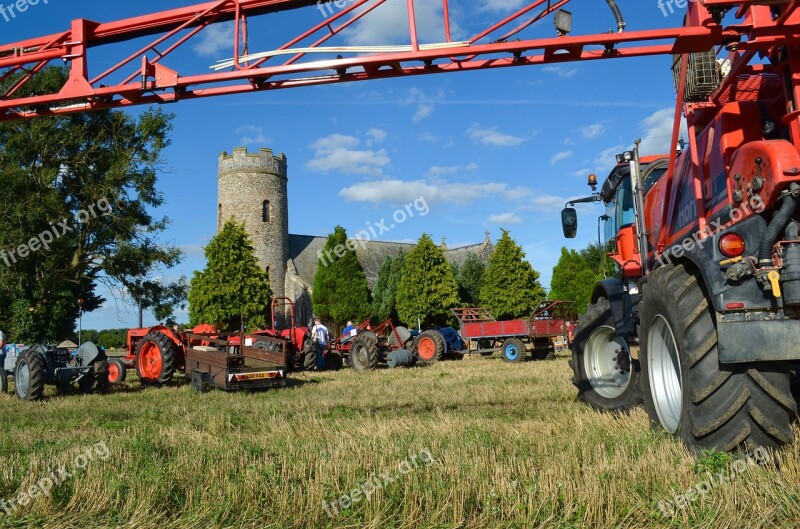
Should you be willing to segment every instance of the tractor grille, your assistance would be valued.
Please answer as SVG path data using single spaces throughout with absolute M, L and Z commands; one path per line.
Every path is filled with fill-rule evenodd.
M 694 53 L 690 54 L 685 91 L 685 102 L 702 102 L 707 101 L 709 96 L 714 92 L 721 82 L 721 72 L 713 49 L 706 52 Z M 674 55 L 672 68 L 675 88 L 677 92 L 679 87 L 681 61 L 681 55 Z

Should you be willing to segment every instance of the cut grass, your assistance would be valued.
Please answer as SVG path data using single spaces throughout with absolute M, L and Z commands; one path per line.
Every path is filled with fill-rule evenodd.
M 646 414 L 640 410 L 624 416 L 600 414 L 577 402 L 565 359 L 509 365 L 497 359 L 468 358 L 463 361 L 410 369 L 292 375 L 297 383 L 283 390 L 228 394 L 218 391 L 198 396 L 183 382 L 165 388 L 145 390 L 131 382 L 103 396 L 53 395 L 41 403 L 22 403 L 10 395 L 0 396 L 0 499 L 11 499 L 59 466 L 71 466 L 77 453 L 103 440 L 111 456 L 90 463 L 86 469 L 10 516 L 0 509 L 0 527 L 88 528 L 93 527 L 265 527 L 480 528 L 577 527 L 792 527 L 800 517 L 800 449 L 796 445 L 775 456 L 775 465 L 752 467 L 665 518 L 658 501 L 671 501 L 704 479 L 698 465 L 677 440 L 649 429 Z M 399 464 L 428 449 L 437 462 L 416 468 L 330 519 L 321 506 L 357 489 L 374 474 L 398 473 Z M 713 467 L 725 466 L 723 458 L 715 457 Z

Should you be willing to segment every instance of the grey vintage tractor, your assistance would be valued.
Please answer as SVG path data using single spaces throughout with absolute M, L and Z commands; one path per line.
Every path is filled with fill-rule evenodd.
M 8 386 L 7 379 L 9 374 L 13 375 L 16 396 L 21 400 L 32 401 L 39 400 L 43 397 L 45 385 L 54 385 L 62 389 L 77 383 L 83 393 L 102 392 L 108 388 L 108 362 L 104 351 L 89 341 L 77 348 L 64 344 L 57 346 L 39 344 L 23 349 L 12 351 L 5 357 L 1 379 L 3 390 L 7 391 Z

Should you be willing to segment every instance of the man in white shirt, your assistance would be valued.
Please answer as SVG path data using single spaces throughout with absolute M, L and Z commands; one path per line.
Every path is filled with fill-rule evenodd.
M 324 353 L 330 339 L 330 334 L 328 328 L 322 323 L 320 317 L 315 317 L 314 322 L 315 324 L 311 331 L 312 339 L 316 341 L 316 363 L 318 371 L 324 371 L 325 367 L 325 362 Z

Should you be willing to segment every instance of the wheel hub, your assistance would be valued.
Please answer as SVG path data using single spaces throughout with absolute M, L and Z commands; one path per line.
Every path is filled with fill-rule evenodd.
M 15 380 L 15 384 L 19 389 L 22 396 L 27 396 L 30 381 L 29 370 L 27 363 L 23 363 L 20 367 L 16 374 Z
M 616 335 L 615 328 L 608 326 L 603 326 L 594 330 L 587 341 L 584 353 L 584 366 L 587 377 L 594 390 L 601 396 L 609 399 L 618 398 L 626 391 L 631 379 L 631 361 L 628 346 L 624 339 Z
M 677 433 L 681 421 L 683 396 L 681 368 L 679 354 L 673 332 L 667 320 L 662 315 L 657 315 L 652 322 L 648 334 L 648 346 L 647 351 L 651 394 L 656 413 L 663 428 L 671 434 Z

